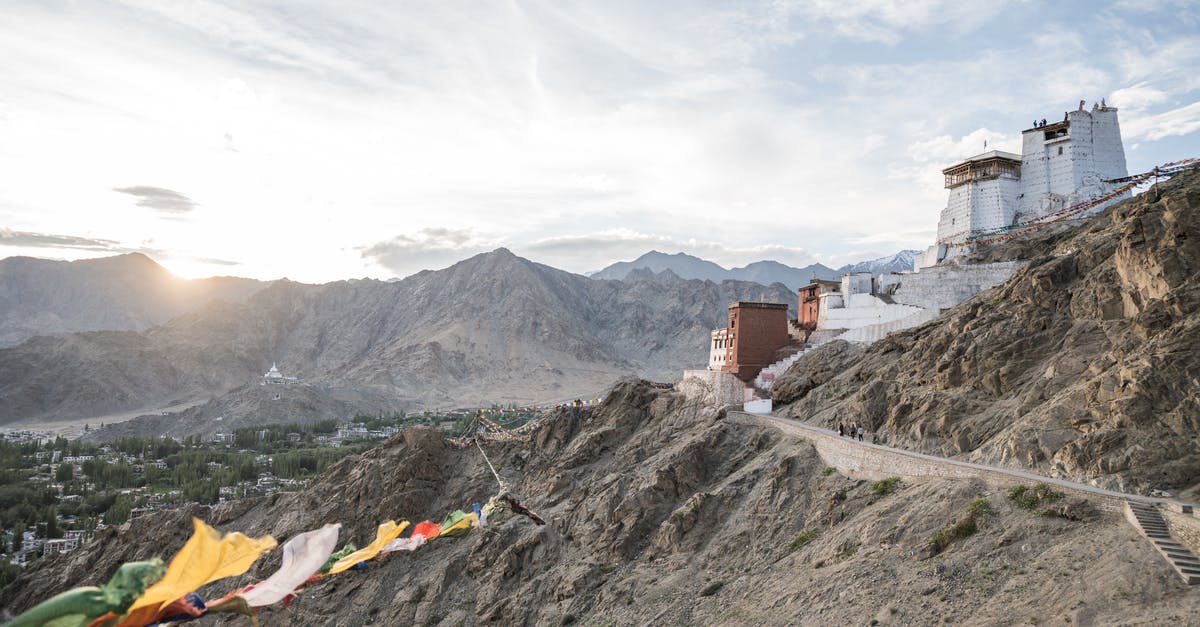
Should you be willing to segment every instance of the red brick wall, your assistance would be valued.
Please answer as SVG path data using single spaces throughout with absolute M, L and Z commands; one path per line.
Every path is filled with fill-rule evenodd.
M 798 323 L 801 328 L 808 330 L 815 330 L 818 319 L 819 307 L 819 287 L 813 286 L 814 287 L 801 288 L 798 293 Z
M 736 303 L 729 306 L 728 328 L 731 339 L 726 361 L 723 371 L 732 373 L 745 382 L 752 381 L 763 368 L 777 360 L 776 353 L 789 344 L 787 306 L 783 304 L 763 303 Z

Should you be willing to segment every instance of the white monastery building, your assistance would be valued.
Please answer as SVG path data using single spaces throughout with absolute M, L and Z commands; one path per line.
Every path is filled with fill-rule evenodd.
M 1054 214 L 1076 204 L 1108 195 L 1121 184 L 1105 182 L 1128 175 L 1116 108 L 1100 103 L 1087 110 L 1081 100 L 1078 110 L 1067 112 L 1061 122 L 1038 121 L 1022 132 L 1022 155 L 994 150 L 967 159 L 942 170 L 949 196 L 938 223 L 936 243 L 915 259 L 913 272 L 891 273 L 872 278 L 869 274 L 843 276 L 840 292 L 821 294 L 818 322 L 809 343 L 818 343 L 834 338 L 865 342 L 879 340 L 889 332 L 920 325 L 975 294 L 1007 280 L 1024 262 L 966 263 L 963 257 L 971 248 L 970 238 L 1003 233 L 1011 227 Z M 1089 214 L 1130 196 L 1128 191 L 1090 209 Z
M 1012 226 L 1021 221 L 1045 216 L 1085 200 L 1105 195 L 1118 185 L 1104 182 L 1128 175 L 1116 108 L 1097 103 L 1089 112 L 1081 101 L 1080 109 L 1066 113 L 1062 121 L 1048 124 L 1043 120 L 1022 133 L 1022 155 L 998 151 L 985 152 L 944 169 L 945 187 L 950 190 L 947 204 L 939 219 L 936 244 L 916 260 L 915 269 L 919 270 L 962 253 L 967 237 Z M 1127 194 L 1095 207 L 1094 211 L 1125 198 Z

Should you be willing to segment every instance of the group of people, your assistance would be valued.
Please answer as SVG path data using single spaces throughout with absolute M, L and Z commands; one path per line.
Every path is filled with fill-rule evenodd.
M 853 422 L 848 425 L 846 425 L 840 422 L 837 425 L 837 431 L 840 436 L 846 436 L 852 438 L 853 440 L 856 436 L 859 441 L 864 441 L 865 427 L 859 423 Z

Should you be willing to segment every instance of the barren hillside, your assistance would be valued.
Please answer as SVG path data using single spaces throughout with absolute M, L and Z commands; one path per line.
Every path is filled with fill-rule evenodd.
M 1006 283 L 984 292 L 922 327 L 894 334 L 868 348 L 837 342 L 811 351 L 777 381 L 772 396 L 786 415 L 828 426 L 839 420 L 860 421 L 890 445 L 1018 467 L 1127 490 L 1167 489 L 1195 497 L 1200 486 L 1200 254 L 1200 174 L 1179 177 L 1077 226 L 1051 228 L 978 252 L 979 259 L 1027 258 L 1030 262 Z
M 674 394 L 626 380 L 614 388 L 603 405 L 575 420 L 566 415 L 542 424 L 527 442 L 489 445 L 488 452 L 516 493 L 550 522 L 542 528 L 505 513 L 465 539 L 436 541 L 412 553 L 396 553 L 306 589 L 292 606 L 263 611 L 263 624 L 344 625 L 476 624 L 535 625 L 734 624 L 738 625 L 917 624 L 1183 624 L 1200 609 L 1200 599 L 1118 515 L 1066 496 L 1047 516 L 1012 505 L 1002 490 L 967 481 L 904 481 L 884 487 L 829 471 L 811 446 L 770 428 L 739 426 Z M 184 542 L 192 513 L 228 529 L 285 538 L 328 522 L 344 522 L 341 541 L 366 542 L 379 521 L 398 515 L 417 522 L 485 498 L 497 488 L 476 450 L 449 449 L 436 431 L 410 428 L 379 448 L 337 464 L 302 493 L 157 514 L 105 532 L 79 551 L 46 560 L 4 594 L 3 603 L 14 612 L 74 584 L 102 581 L 123 561 L 173 553 Z M 941 529 L 964 519 L 969 510 L 978 512 L 978 532 L 931 549 L 930 539 Z M 279 555 L 269 555 L 238 581 L 221 582 L 202 592 L 208 599 L 276 569 Z

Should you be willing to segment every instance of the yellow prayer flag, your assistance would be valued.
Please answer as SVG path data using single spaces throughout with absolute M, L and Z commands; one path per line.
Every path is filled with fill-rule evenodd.
M 270 536 L 251 538 L 237 531 L 223 535 L 197 518 L 193 518 L 194 531 L 192 536 L 171 561 L 163 578 L 149 588 L 130 608 L 124 619 L 119 623 L 120 627 L 134 627 L 142 625 L 154 616 L 161 607 L 213 581 L 242 574 L 253 564 L 262 553 L 276 546 L 276 541 Z
M 401 534 L 409 525 L 409 521 L 402 521 L 398 524 L 394 521 L 388 521 L 379 525 L 377 529 L 377 534 L 371 544 L 348 555 L 339 560 L 331 568 L 328 574 L 335 574 L 346 570 L 352 567 L 357 563 L 371 559 L 377 555 L 383 547 Z

